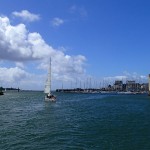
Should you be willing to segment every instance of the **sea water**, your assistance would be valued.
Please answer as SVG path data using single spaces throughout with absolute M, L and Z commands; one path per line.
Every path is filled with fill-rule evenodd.
M 45 102 L 43 92 L 6 92 L 4 96 L 0 96 L 0 150 L 131 150 L 150 150 L 150 98 L 146 95 L 118 95 L 112 94 L 88 94 L 66 93 L 55 93 L 57 96 L 57 102 Z

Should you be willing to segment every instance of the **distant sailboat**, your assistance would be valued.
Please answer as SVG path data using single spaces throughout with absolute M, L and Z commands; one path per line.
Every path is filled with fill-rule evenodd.
M 56 96 L 54 96 L 51 92 L 51 57 L 50 59 L 50 63 L 49 67 L 47 80 L 46 80 L 44 93 L 48 94 L 45 96 L 45 101 L 50 101 L 55 102 L 56 100 Z
M 0 95 L 4 95 L 3 89 L 4 88 L 0 87 Z
M 0 95 L 4 95 L 4 92 L 2 91 L 0 91 Z

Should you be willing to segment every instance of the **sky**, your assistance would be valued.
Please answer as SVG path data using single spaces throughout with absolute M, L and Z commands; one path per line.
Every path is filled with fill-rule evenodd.
M 136 82 L 147 82 L 147 77 L 150 72 L 150 66 L 149 62 L 150 54 L 150 1 L 146 0 L 81 0 L 29 0 L 0 0 L 0 86 L 7 87 L 14 87 L 31 90 L 43 90 L 48 68 L 50 56 L 52 61 L 52 89 L 63 88 L 68 88 L 83 87 L 88 81 L 92 82 L 92 86 L 100 86 L 101 82 L 106 82 L 112 84 L 116 80 L 136 80 Z

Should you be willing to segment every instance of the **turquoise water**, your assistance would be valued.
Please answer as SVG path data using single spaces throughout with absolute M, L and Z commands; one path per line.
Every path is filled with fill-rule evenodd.
M 107 94 L 103 95 L 99 94 L 71 94 L 57 93 L 57 103 L 44 102 L 44 96 L 42 92 L 20 92 L 18 93 L 7 93 L 3 96 L 0 96 L 0 150 L 131 150 L 150 150 L 150 98 L 146 95 L 111 95 Z

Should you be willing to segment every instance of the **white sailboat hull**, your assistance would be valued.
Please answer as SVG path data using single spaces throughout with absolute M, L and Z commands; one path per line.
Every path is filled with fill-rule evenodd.
M 56 101 L 56 97 L 54 96 L 50 98 L 50 97 L 45 96 L 45 101 L 57 102 Z

